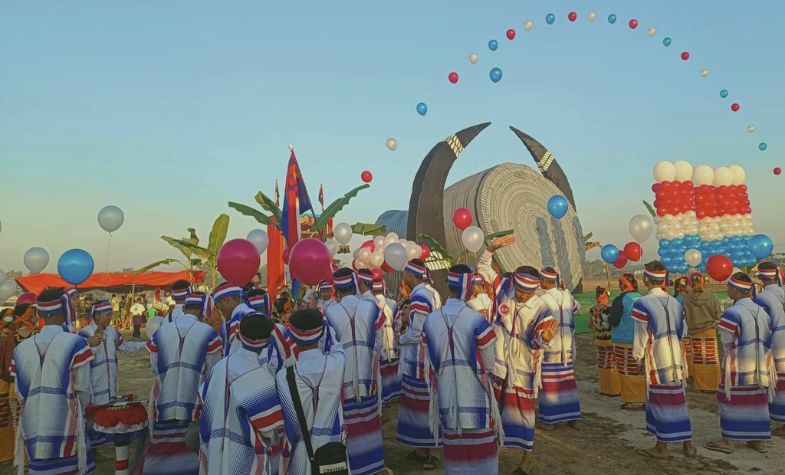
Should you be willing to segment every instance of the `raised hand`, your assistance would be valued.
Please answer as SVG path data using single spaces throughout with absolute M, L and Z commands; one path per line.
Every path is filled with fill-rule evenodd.
M 516 239 L 514 235 L 507 235 L 509 236 L 504 236 L 494 239 L 489 246 L 488 249 L 491 252 L 495 252 L 500 249 L 511 245 L 515 243 Z

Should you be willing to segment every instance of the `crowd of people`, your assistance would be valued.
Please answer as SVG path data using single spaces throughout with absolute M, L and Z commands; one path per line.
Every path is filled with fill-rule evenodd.
M 129 441 L 150 430 L 141 469 L 146 474 L 323 473 L 392 474 L 384 459 L 381 412 L 398 398 L 397 442 L 411 448 L 408 456 L 429 470 L 441 467 L 449 474 L 499 473 L 499 447 L 519 450 L 522 456 L 514 474 L 532 473 L 535 429 L 550 430 L 560 423 L 575 428 L 582 417 L 575 372 L 575 316 L 580 307 L 553 268 L 518 267 L 513 273 L 499 274 L 492 254 L 514 241 L 509 237 L 494 240 L 480 258 L 476 269 L 457 264 L 449 269 L 445 302 L 435 289 L 428 268 L 418 258 L 405 265 L 399 300 L 389 298 L 385 283 L 368 270 L 340 269 L 298 303 L 275 301 L 265 291 L 223 283 L 209 293 L 194 291 L 185 280 L 172 287 L 174 303 L 167 314 L 147 321 L 149 341 L 127 342 L 112 324 L 113 306 L 108 300 L 92 304 L 89 323 L 77 333 L 72 327 L 72 294 L 62 289 L 46 289 L 32 301 L 18 303 L 10 322 L 30 320 L 32 308 L 45 323 L 40 331 L 2 343 L 0 427 L 6 427 L 0 449 L 13 451 L 16 465 L 32 474 L 89 473 L 95 468 L 91 448 L 114 443 L 117 473 L 128 473 Z M 685 457 L 696 456 L 684 388 L 691 373 L 697 389 L 718 392 L 721 437 L 705 445 L 706 449 L 731 454 L 740 440 L 761 453 L 772 433 L 771 422 L 785 423 L 785 296 L 779 267 L 766 261 L 757 266 L 762 291 L 758 293 L 750 275 L 738 272 L 729 279 L 727 291 L 734 304 L 723 312 L 696 272 L 675 296 L 668 294 L 669 274 L 659 261 L 646 263 L 642 283 L 649 291 L 641 296 L 635 276 L 625 273 L 619 280 L 621 294 L 611 302 L 608 289 L 597 288 L 597 303 L 590 313 L 597 344 L 600 391 L 607 396 L 620 396 L 626 410 L 645 409 L 645 425 L 656 438 L 654 447 L 640 449 L 641 456 L 665 459 L 669 443 L 680 443 Z M 118 352 L 148 351 L 154 382 L 147 405 L 118 394 Z M 9 392 L 16 404 L 6 412 Z M 272 318 L 286 309 L 286 319 Z M 724 357 L 719 359 L 717 333 Z

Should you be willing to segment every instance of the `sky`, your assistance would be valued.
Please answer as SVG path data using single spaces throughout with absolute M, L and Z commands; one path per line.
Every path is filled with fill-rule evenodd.
M 0 2 L 0 168 L 5 186 L 0 199 L 0 269 L 21 269 L 24 250 L 39 245 L 50 251 L 50 272 L 63 250 L 80 246 L 96 256 L 96 271 L 104 271 L 108 237 L 96 224 L 98 209 L 111 203 L 124 209 L 126 222 L 112 237 L 111 271 L 177 255 L 159 236 L 183 236 L 192 225 L 206 242 L 213 219 L 222 212 L 231 215 L 230 237 L 244 237 L 257 223 L 226 207 L 229 200 L 252 204 L 258 189 L 272 196 L 275 179 L 284 180 L 289 144 L 293 144 L 314 202 L 321 183 L 328 202 L 359 184 L 362 170 L 372 171 L 374 183 L 338 215 L 339 222 L 373 222 L 384 210 L 408 208 L 412 180 L 423 158 L 436 142 L 467 126 L 491 120 L 493 125 L 477 138 L 452 168 L 448 184 L 504 161 L 534 164 L 507 126 L 513 125 L 535 137 L 553 152 L 570 179 L 584 230 L 602 241 L 622 245 L 630 239 L 626 229 L 630 217 L 645 212 L 640 200 L 651 200 L 651 169 L 658 160 L 684 160 L 718 166 L 740 163 L 747 171 L 756 230 L 770 235 L 778 247 L 785 246 L 782 212 L 784 176 L 775 178 L 771 168 L 785 165 L 780 139 L 785 136 L 785 62 L 780 60 L 785 46 L 785 3 L 774 0 L 735 2 L 729 0 L 659 1 L 472 1 L 467 0 L 298 2 L 148 0 L 131 2 L 76 1 Z M 494 85 L 487 76 L 492 66 L 503 69 L 503 79 Z M 427 117 L 414 112 L 418 101 L 429 104 Z M 399 141 L 395 153 L 384 148 L 388 136 Z M 447 82 L 449 71 L 460 73 L 458 85 Z M 504 38 L 507 27 L 518 31 L 514 42 Z M 477 66 L 467 61 L 471 51 L 480 54 Z M 627 28 L 629 18 L 639 19 L 637 31 Z M 571 9 L 580 16 L 574 24 L 566 20 Z M 558 18 L 553 26 L 544 22 L 550 11 Z M 488 51 L 489 39 L 499 41 L 498 51 Z M 529 33 L 521 25 L 530 18 L 535 26 Z M 743 106 L 737 114 L 729 110 L 734 100 Z M 589 10 L 598 12 L 594 23 L 585 19 Z M 645 33 L 651 25 L 658 30 L 652 40 Z M 756 150 L 762 140 L 769 144 L 766 153 Z M 673 38 L 669 49 L 661 45 L 664 36 Z M 678 59 L 684 50 L 691 52 L 689 62 Z M 756 134 L 746 134 L 747 124 L 756 124 Z M 619 18 L 612 26 L 606 19 L 612 12 Z M 730 98 L 720 99 L 719 90 L 728 89 Z M 705 66 L 710 72 L 706 79 L 697 74 Z

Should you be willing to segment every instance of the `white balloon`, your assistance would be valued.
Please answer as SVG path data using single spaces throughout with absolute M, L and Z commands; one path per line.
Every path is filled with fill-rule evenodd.
M 421 249 L 417 246 L 410 243 L 407 243 L 406 247 L 407 255 L 407 260 L 411 260 L 417 258 L 418 256 L 418 252 L 417 251 L 419 250 L 421 255 Z
M 641 243 L 645 242 L 651 235 L 654 230 L 654 223 L 652 217 L 645 215 L 635 215 L 630 220 L 628 227 L 628 229 L 631 235 L 636 242 Z
M 98 214 L 98 222 L 100 227 L 106 232 L 111 233 L 119 229 L 122 225 L 124 221 L 124 212 L 117 206 L 110 205 L 101 209 Z
M 387 245 L 384 251 L 384 258 L 386 263 L 396 271 L 402 271 L 406 265 L 407 261 L 407 255 L 405 247 L 398 242 L 394 242 Z
M 743 184 L 746 178 L 746 173 L 743 167 L 735 164 L 729 167 L 733 177 L 732 184 L 735 185 L 739 185 Z
M 462 232 L 462 241 L 466 249 L 473 253 L 478 252 L 483 246 L 485 242 L 483 230 L 476 226 L 469 226 Z
M 700 250 L 696 249 L 690 249 L 685 252 L 685 259 L 688 265 L 692 267 L 697 267 L 702 261 L 702 254 Z
M 720 167 L 715 170 L 714 175 L 714 186 L 727 186 L 732 184 L 733 178 L 733 174 L 731 170 L 727 167 Z
M 12 280 L 5 280 L 0 286 L 0 304 L 12 296 L 16 294 L 17 288 L 16 282 Z
M 359 248 L 358 256 L 357 260 L 362 263 L 368 264 L 370 261 L 371 254 L 372 254 L 369 248 L 361 248 L 360 250 Z
M 597 15 L 598 14 L 594 11 L 590 11 L 587 16 L 587 17 L 589 21 L 593 21 L 596 19 Z
M 329 239 L 325 242 L 325 246 L 327 247 L 331 254 L 331 256 L 334 256 L 339 252 L 340 248 L 340 244 L 337 240 L 333 239 Z
M 385 238 L 384 243 L 386 246 L 391 244 L 393 243 L 397 243 L 400 239 L 400 238 L 397 233 L 393 232 L 389 232 Z
M 269 238 L 267 234 L 264 230 L 260 229 L 254 229 L 248 233 L 246 239 L 254 244 L 258 251 L 260 255 L 267 249 L 269 242 Z
M 693 181 L 696 186 L 712 185 L 714 182 L 714 170 L 710 167 L 706 165 L 700 165 L 695 167 L 693 171 Z
M 678 181 L 684 182 L 692 179 L 693 171 L 693 167 L 689 162 L 682 160 L 674 162 L 675 172 L 675 180 Z
M 343 245 L 347 245 L 350 241 L 352 239 L 353 233 L 352 229 L 350 225 L 346 223 L 340 223 L 335 225 L 333 229 L 333 233 L 335 238 L 339 243 Z
M 4 270 L 0 269 L 0 284 L 2 284 L 6 279 L 6 274 Z
M 380 250 L 379 249 L 384 247 L 385 236 L 377 236 L 373 239 L 375 251 L 376 250 Z
M 654 38 L 656 34 L 656 28 L 654 27 L 650 27 L 647 32 L 647 36 L 650 38 Z
M 755 132 L 756 128 L 756 126 L 752 124 L 751 124 L 746 127 L 747 132 L 751 134 Z
M 386 143 L 386 147 L 391 151 L 395 151 L 397 147 L 397 143 L 398 144 L 396 139 L 392 137 L 391 137 L 387 139 Z
M 469 56 L 469 60 L 471 64 L 477 64 L 479 59 L 479 58 L 478 54 L 473 52 Z
M 354 260 L 356 260 L 358 257 L 359 253 L 359 249 L 355 249 L 352 254 Z
M 372 267 L 376 268 L 380 268 L 384 264 L 384 260 L 385 260 L 383 251 L 379 250 L 375 250 L 371 255 L 370 259 L 370 263 Z
M 527 32 L 532 30 L 533 26 L 533 24 L 532 20 L 528 20 L 524 22 L 523 27 Z
M 358 269 L 367 269 L 368 267 L 369 266 L 365 263 L 358 260 L 355 260 L 354 263 L 354 267 L 356 267 Z
M 705 78 L 708 77 L 709 73 L 709 70 L 706 68 L 702 68 L 699 73 L 699 74 L 701 78 Z
M 49 254 L 44 248 L 38 247 L 33 247 L 25 252 L 23 259 L 25 265 L 31 274 L 36 274 L 45 269 L 49 262 Z
M 414 259 L 418 259 L 422 257 L 422 255 L 423 251 L 421 246 L 415 242 L 412 243 L 413 246 L 414 252 Z
M 657 182 L 674 181 L 676 175 L 676 171 L 675 167 L 673 163 L 669 161 L 659 161 L 655 166 L 653 173 L 654 180 Z

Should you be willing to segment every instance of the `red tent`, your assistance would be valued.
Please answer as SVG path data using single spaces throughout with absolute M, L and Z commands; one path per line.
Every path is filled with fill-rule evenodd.
M 136 291 L 167 289 L 178 280 L 187 280 L 193 283 L 203 283 L 206 272 L 202 271 L 191 272 L 184 270 L 179 272 L 147 272 L 138 274 L 130 273 L 98 273 L 91 275 L 89 279 L 77 287 L 83 291 L 98 289 L 120 293 L 128 293 L 133 286 Z M 24 291 L 38 294 L 46 288 L 66 288 L 72 286 L 63 280 L 56 274 L 36 274 L 17 278 L 16 282 Z

